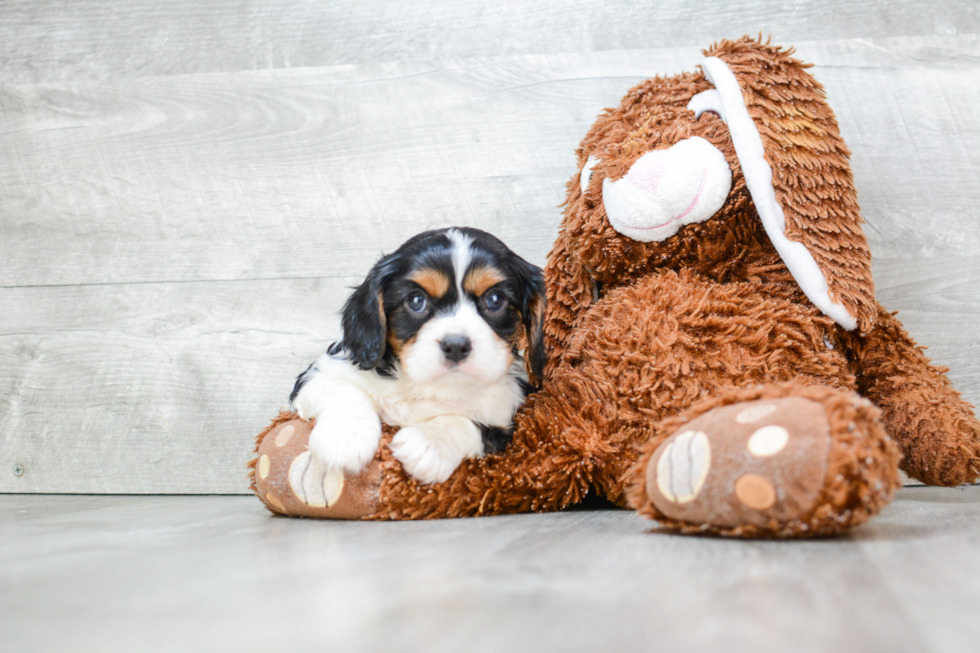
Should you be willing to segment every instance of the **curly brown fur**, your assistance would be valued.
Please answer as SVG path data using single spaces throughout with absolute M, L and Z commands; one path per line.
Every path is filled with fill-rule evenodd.
M 616 504 L 625 505 L 625 473 L 636 458 L 639 446 L 651 436 L 651 425 L 701 399 L 732 387 L 778 380 L 847 388 L 854 384 L 840 351 L 828 348 L 824 340 L 833 323 L 793 297 L 768 296 L 751 282 L 717 285 L 686 271 L 655 274 L 612 292 L 595 304 L 572 338 L 561 365 L 554 369 L 541 392 L 533 395 L 518 415 L 514 441 L 504 453 L 467 461 L 444 485 L 424 486 L 409 478 L 392 459 L 385 473 L 381 504 L 397 506 L 386 518 L 453 516 L 559 509 L 582 499 L 591 487 Z
M 379 510 L 371 519 L 421 519 L 488 515 L 519 512 L 544 512 L 558 510 L 580 501 L 588 491 L 593 467 L 616 452 L 593 437 L 590 425 L 574 417 L 577 395 L 571 394 L 558 397 L 539 393 L 531 396 L 526 407 L 519 415 L 514 439 L 504 452 L 464 461 L 458 470 L 443 484 L 425 485 L 410 477 L 393 457 L 386 445 L 392 435 L 387 430 L 381 449 L 383 472 Z
M 951 486 L 974 482 L 980 474 L 980 424 L 974 416 L 972 405 L 963 400 L 946 377 L 948 369 L 933 366 L 892 313 L 879 306 L 876 328 L 865 337 L 848 335 L 848 344 L 858 360 L 857 390 L 883 410 L 883 419 L 889 433 L 899 441 L 905 454 L 902 467 L 911 476 L 931 485 Z

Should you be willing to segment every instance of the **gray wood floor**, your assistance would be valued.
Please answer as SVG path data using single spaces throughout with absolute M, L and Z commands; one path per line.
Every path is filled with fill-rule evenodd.
M 251 438 L 285 402 L 293 379 L 337 333 L 337 311 L 347 291 L 377 256 L 421 229 L 458 223 L 489 228 L 531 260 L 542 263 L 556 232 L 565 183 L 575 172 L 574 148 L 597 113 L 645 77 L 693 69 L 713 40 L 763 31 L 815 64 L 853 153 L 853 168 L 875 261 L 877 291 L 973 403 L 980 401 L 980 7 L 974 0 L 769 2 L 724 0 L 627 3 L 600 0 L 364 2 L 221 1 L 165 3 L 145 1 L 66 3 L 0 1 L 0 492 L 243 493 Z
M 973 653 L 980 638 L 980 488 L 907 488 L 873 521 L 842 539 L 798 542 L 737 541 L 650 533 L 653 524 L 628 511 L 598 511 L 407 523 L 339 523 L 271 517 L 250 497 L 0 496 L 0 650 L 12 652 L 219 651 L 429 651 L 436 652 L 557 651 L 910 652 Z

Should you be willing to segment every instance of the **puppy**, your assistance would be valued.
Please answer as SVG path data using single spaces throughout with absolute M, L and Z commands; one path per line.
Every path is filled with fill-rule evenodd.
M 312 455 L 326 468 L 356 473 L 374 458 L 381 436 L 381 421 L 401 428 L 391 442 L 392 453 L 410 474 L 425 483 L 445 482 L 463 459 L 499 451 L 512 439 L 514 414 L 533 387 L 525 380 L 518 350 L 523 335 L 531 382 L 538 383 L 544 368 L 543 325 L 546 303 L 542 270 L 516 255 L 494 236 L 473 228 L 453 228 L 422 232 L 379 261 L 347 301 L 342 312 L 342 338 L 298 377 L 290 399 L 291 408 L 303 418 L 317 418 L 308 444 Z

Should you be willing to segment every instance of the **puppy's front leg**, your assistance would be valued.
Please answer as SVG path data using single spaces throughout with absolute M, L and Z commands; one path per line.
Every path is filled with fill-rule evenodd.
M 439 483 L 448 479 L 464 458 L 483 455 L 483 444 L 480 428 L 470 420 L 458 415 L 442 415 L 418 424 L 401 428 L 394 437 L 390 445 L 394 456 L 410 474 L 424 483 Z
M 315 365 L 301 377 L 299 386 L 291 402 L 293 409 L 304 419 L 317 418 L 309 439 L 309 449 L 312 455 L 322 466 L 332 470 L 341 470 L 354 474 L 358 472 L 374 458 L 381 438 L 381 421 L 368 395 L 349 380 L 335 378 L 321 370 Z

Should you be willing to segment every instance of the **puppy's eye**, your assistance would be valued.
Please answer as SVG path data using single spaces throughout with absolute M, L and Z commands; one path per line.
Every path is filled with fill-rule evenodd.
M 427 298 L 422 292 L 417 292 L 410 295 L 406 300 L 406 305 L 409 310 L 414 313 L 421 313 L 427 308 Z
M 500 292 L 496 291 L 491 291 L 483 296 L 483 302 L 486 309 L 491 312 L 497 312 L 503 309 L 506 304 L 506 300 Z

